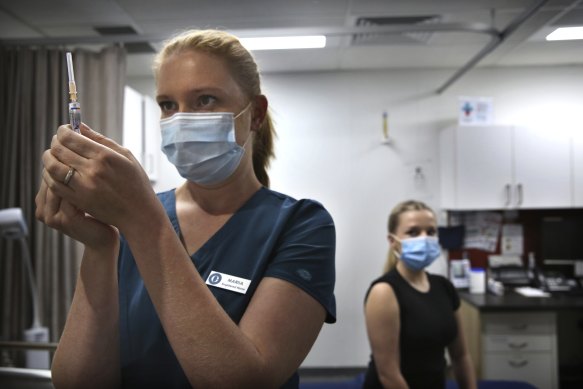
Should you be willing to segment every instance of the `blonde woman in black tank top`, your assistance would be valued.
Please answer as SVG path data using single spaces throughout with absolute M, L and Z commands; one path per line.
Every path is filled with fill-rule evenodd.
M 373 281 L 366 295 L 365 304 L 365 314 L 368 336 L 372 352 L 363 388 L 445 388 L 445 350 L 448 349 L 457 383 L 461 389 L 475 389 L 477 385 L 473 366 L 465 344 L 459 313 L 460 300 L 452 284 L 444 277 L 427 273 L 424 269 L 439 256 L 440 252 L 437 236 L 437 226 L 434 212 L 426 204 L 416 201 L 407 201 L 396 205 L 389 218 L 389 236 L 390 249 L 384 275 Z

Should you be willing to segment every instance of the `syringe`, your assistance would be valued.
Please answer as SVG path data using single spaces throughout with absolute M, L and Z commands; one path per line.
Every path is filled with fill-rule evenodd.
M 69 114 L 70 124 L 72 128 L 75 132 L 80 133 L 81 115 L 81 111 L 79 102 L 77 100 L 77 93 L 74 75 L 72 56 L 71 52 L 67 52 L 66 55 L 68 75 L 68 80 L 70 101 L 69 106 Z

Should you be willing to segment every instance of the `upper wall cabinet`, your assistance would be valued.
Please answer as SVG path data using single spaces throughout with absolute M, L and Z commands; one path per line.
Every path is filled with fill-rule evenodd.
M 486 127 L 470 126 L 452 128 L 441 131 L 440 138 L 441 195 L 443 209 L 501 209 L 571 207 L 573 203 L 572 199 L 571 158 L 571 139 L 567 136 L 550 130 L 542 131 L 527 128 L 504 126 L 492 126 Z

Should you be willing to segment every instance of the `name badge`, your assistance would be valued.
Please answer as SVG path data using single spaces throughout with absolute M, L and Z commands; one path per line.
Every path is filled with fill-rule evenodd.
M 206 284 L 212 286 L 232 291 L 243 294 L 246 294 L 248 288 L 250 284 L 251 280 L 246 279 L 214 271 L 211 272 L 206 281 Z

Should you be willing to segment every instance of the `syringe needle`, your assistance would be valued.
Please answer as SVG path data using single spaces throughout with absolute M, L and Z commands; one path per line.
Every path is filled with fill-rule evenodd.
M 77 101 L 77 93 L 75 81 L 73 65 L 72 58 L 72 54 L 69 52 L 66 53 L 67 67 L 68 73 L 69 87 L 70 100 L 74 102 Z
M 66 55 L 67 65 L 69 82 L 74 82 L 74 73 L 72 59 L 72 54 L 71 52 L 67 52 Z

